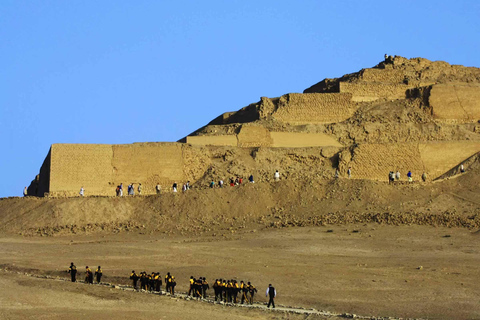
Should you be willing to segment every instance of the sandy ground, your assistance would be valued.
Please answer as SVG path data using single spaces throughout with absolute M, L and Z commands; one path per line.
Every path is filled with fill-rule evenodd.
M 261 294 L 271 282 L 278 290 L 277 304 L 369 316 L 447 319 L 480 319 L 480 289 L 477 284 L 480 277 L 480 234 L 465 229 L 421 226 L 383 226 L 374 224 L 356 225 L 294 228 L 238 233 L 228 238 L 151 235 L 128 233 L 113 235 L 78 235 L 55 237 L 27 237 L 4 235 L 0 238 L 0 265 L 11 272 L 0 272 L 1 288 L 0 307 L 2 318 L 54 317 L 59 319 L 74 318 L 118 318 L 199 319 L 251 318 L 260 319 L 292 319 L 300 316 L 249 310 L 167 298 L 80 284 L 39 279 L 18 275 L 14 271 L 68 277 L 65 271 L 71 261 L 75 262 L 81 272 L 86 265 L 93 267 L 102 265 L 107 283 L 128 284 L 129 271 L 159 271 L 163 276 L 168 271 L 177 277 L 179 293 L 187 290 L 189 276 L 205 276 L 212 284 L 215 278 L 231 278 L 252 282 L 261 291 L 257 298 L 263 303 L 265 299 Z

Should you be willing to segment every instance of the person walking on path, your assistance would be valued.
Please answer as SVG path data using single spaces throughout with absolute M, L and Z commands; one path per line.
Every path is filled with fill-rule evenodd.
M 348 170 L 347 169 L 347 173 L 349 180 L 351 177 L 351 175 L 352 171 L 350 166 Z
M 84 190 L 83 186 L 82 186 L 79 193 L 82 198 L 84 195 Z
M 280 175 L 278 170 L 276 170 L 276 172 L 274 174 L 274 179 L 275 181 L 279 181 L 280 179 Z
M 407 176 L 409 182 L 413 182 L 412 174 L 411 171 L 408 171 Z
M 274 299 L 276 296 L 276 290 L 270 283 L 266 291 L 266 297 L 269 297 L 269 301 L 267 307 L 268 308 L 269 308 L 271 304 L 273 308 L 275 308 Z
M 460 166 L 460 172 L 463 173 L 465 172 L 464 166 L 462 163 Z
M 175 192 L 176 194 L 177 190 L 177 184 L 175 181 L 172 187 L 174 193 Z
M 23 195 L 24 197 L 28 196 L 28 190 L 26 186 L 23 191 Z
M 98 284 L 100 284 L 103 273 L 102 268 L 101 270 L 101 266 L 98 266 L 98 267 L 95 272 L 96 280 Z
M 161 189 L 161 187 L 159 183 L 158 182 L 155 188 L 157 196 L 159 193 L 160 195 Z
M 423 172 L 422 177 L 423 182 L 426 182 L 427 178 L 427 176 L 426 172 Z
M 122 197 L 123 195 L 123 183 L 121 183 L 119 187 L 119 196 Z
M 142 190 L 142 186 L 140 182 L 137 189 L 138 191 L 138 195 L 141 195 Z
M 71 264 L 67 272 L 70 273 L 71 277 L 71 282 L 76 282 L 76 277 L 77 269 L 73 262 L 71 262 Z

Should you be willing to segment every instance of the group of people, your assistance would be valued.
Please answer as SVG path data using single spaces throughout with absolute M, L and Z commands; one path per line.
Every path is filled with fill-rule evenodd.
M 154 292 L 160 292 L 162 284 L 162 278 L 159 272 L 153 272 L 150 274 L 144 271 L 138 274 L 133 269 L 130 276 L 134 289 L 137 289 Z M 175 277 L 168 272 L 165 278 L 165 291 L 174 296 L 174 292 L 176 284 Z M 140 279 L 140 289 L 138 286 L 138 282 Z
M 128 185 L 127 190 L 127 194 L 131 196 L 135 195 L 135 188 L 134 183 L 132 183 Z M 123 196 L 123 183 L 122 183 L 116 187 L 116 196 Z M 142 193 L 142 185 L 140 182 L 137 187 L 137 191 L 140 196 Z M 83 190 L 83 187 L 82 188 Z
M 207 290 L 210 288 L 208 283 L 205 277 L 194 278 L 192 275 L 189 280 L 189 290 L 187 295 L 190 296 L 196 297 L 197 299 L 202 298 L 206 298 L 207 296 Z
M 389 184 L 400 180 L 401 175 L 399 171 L 397 170 L 396 172 L 392 171 L 390 171 L 388 176 Z M 408 171 L 407 176 L 408 183 L 409 182 L 413 182 L 413 175 L 411 171 Z M 423 182 L 426 182 L 427 178 L 427 174 L 424 171 L 421 177 Z
M 220 301 L 232 303 L 238 303 L 238 296 L 240 293 L 240 304 L 247 303 L 253 304 L 253 300 L 254 296 L 257 291 L 254 285 L 249 282 L 240 281 L 240 284 L 235 280 L 230 280 L 216 279 L 213 285 L 215 296 L 215 301 Z
M 229 186 L 237 186 L 243 184 L 243 177 L 231 177 L 229 180 Z M 224 182 L 221 178 L 216 185 L 215 180 L 212 180 L 209 185 L 210 188 L 216 188 L 214 187 L 224 188 Z M 131 196 L 135 195 L 135 187 L 134 183 L 130 183 L 127 188 L 127 195 Z M 115 192 L 117 196 L 121 197 L 124 195 L 123 188 L 123 183 L 120 183 L 116 188 Z M 191 183 L 188 181 L 182 185 L 182 191 L 185 192 L 191 188 Z M 161 194 L 162 188 L 158 182 L 155 186 L 155 191 L 157 195 Z M 279 182 L 280 178 L 280 174 L 277 169 L 274 174 L 274 180 Z M 142 184 L 138 182 L 137 190 L 137 194 L 140 195 L 142 194 Z M 172 192 L 178 192 L 178 185 L 175 181 L 172 186 Z M 248 183 L 255 183 L 254 178 L 251 174 L 248 178 Z M 84 196 L 85 191 L 83 185 L 79 191 L 80 196 Z M 26 186 L 23 194 L 26 196 L 27 195 Z
M 243 179 L 244 178 L 236 176 L 238 177 L 231 177 L 229 180 L 229 184 L 231 187 L 240 185 L 243 183 Z M 215 180 L 211 180 L 211 181 L 209 185 L 210 188 L 215 188 L 216 186 L 219 188 L 223 188 L 224 186 L 224 182 L 221 178 L 216 185 Z M 250 175 L 248 179 L 249 183 L 254 183 L 254 179 L 253 175 Z
M 213 288 L 216 302 L 249 304 L 253 304 L 255 294 L 257 293 L 256 287 L 250 282 L 232 280 L 216 279 L 212 287 Z M 132 282 L 134 289 L 160 293 L 162 285 L 162 278 L 159 272 L 148 273 L 144 271 L 137 274 L 133 269 L 129 278 Z M 207 299 L 207 291 L 210 287 L 205 277 L 194 278 L 192 275 L 189 280 L 189 290 L 186 296 L 191 296 L 199 299 Z M 93 284 L 95 275 L 98 284 L 100 284 L 103 273 L 101 266 L 96 269 L 95 273 L 86 265 L 85 272 L 85 283 Z M 176 284 L 175 277 L 168 272 L 165 278 L 165 292 L 175 295 L 175 288 Z M 268 308 L 271 304 L 275 309 L 274 299 L 276 296 L 276 290 L 270 283 L 265 293 L 269 299 Z M 76 282 L 77 268 L 72 261 L 67 271 L 70 274 L 72 282 Z
M 88 266 L 86 266 L 85 275 L 85 283 L 92 284 L 93 284 L 94 280 L 94 275 L 96 278 L 98 285 L 101 281 L 101 279 L 103 275 L 103 272 L 101 266 L 97 266 L 99 267 L 95 270 L 95 274 Z M 71 264 L 67 271 L 70 274 L 72 282 L 76 282 L 77 268 L 72 261 Z

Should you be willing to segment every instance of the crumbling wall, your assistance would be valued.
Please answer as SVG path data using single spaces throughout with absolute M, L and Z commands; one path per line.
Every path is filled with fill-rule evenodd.
M 360 78 L 364 81 L 373 82 L 392 83 L 396 83 L 400 84 L 404 81 L 405 75 L 404 71 L 400 69 L 389 69 L 371 68 L 363 69 L 360 73 Z
M 315 93 L 301 94 L 292 93 L 283 96 L 279 99 L 277 109 L 272 116 L 277 120 L 292 124 L 325 123 L 332 123 L 344 121 L 352 115 L 356 109 L 356 105 L 351 100 L 351 94 L 339 93 Z
M 432 87 L 429 98 L 429 104 L 432 109 L 434 117 L 441 120 L 446 120 L 462 122 L 472 122 L 480 119 L 480 85 L 476 84 L 439 84 Z
M 328 146 L 341 147 L 344 146 L 338 142 L 335 138 L 326 134 L 320 133 L 312 133 L 290 132 L 270 132 L 273 142 L 272 147 L 300 148 L 303 147 L 324 147 Z
M 347 82 L 340 82 L 340 93 L 352 93 L 352 101 L 359 102 L 363 102 L 374 101 L 380 99 L 404 99 L 406 96 L 406 90 L 412 87 L 404 84 L 382 83 L 360 82 L 351 83 Z

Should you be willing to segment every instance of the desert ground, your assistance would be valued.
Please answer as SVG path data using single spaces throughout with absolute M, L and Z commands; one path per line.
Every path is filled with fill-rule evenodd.
M 266 303 L 264 292 L 269 283 L 275 284 L 278 294 L 276 304 L 296 308 L 313 308 L 339 314 L 347 313 L 371 317 L 454 319 L 475 319 L 480 317 L 480 290 L 478 286 L 480 257 L 480 233 L 463 228 L 454 228 L 423 226 L 389 226 L 369 223 L 313 227 L 298 227 L 266 230 L 255 232 L 245 231 L 223 238 L 203 236 L 168 236 L 157 234 L 126 233 L 105 235 L 77 235 L 50 237 L 29 237 L 6 235 L 1 236 L 0 280 L 4 289 L 0 295 L 2 319 L 45 318 L 65 319 L 70 318 L 99 318 L 214 319 L 228 318 L 239 319 L 312 319 L 312 316 L 223 306 L 92 285 L 32 277 L 32 274 L 69 279 L 66 270 L 72 260 L 77 264 L 82 279 L 84 267 L 101 265 L 104 270 L 104 281 L 112 284 L 129 285 L 129 271 L 159 271 L 163 275 L 170 271 L 178 280 L 177 292 L 187 292 L 189 276 L 205 276 L 211 284 L 216 278 L 230 278 L 252 282 L 259 290 L 257 303 Z M 319 319 L 328 317 L 315 316 Z

